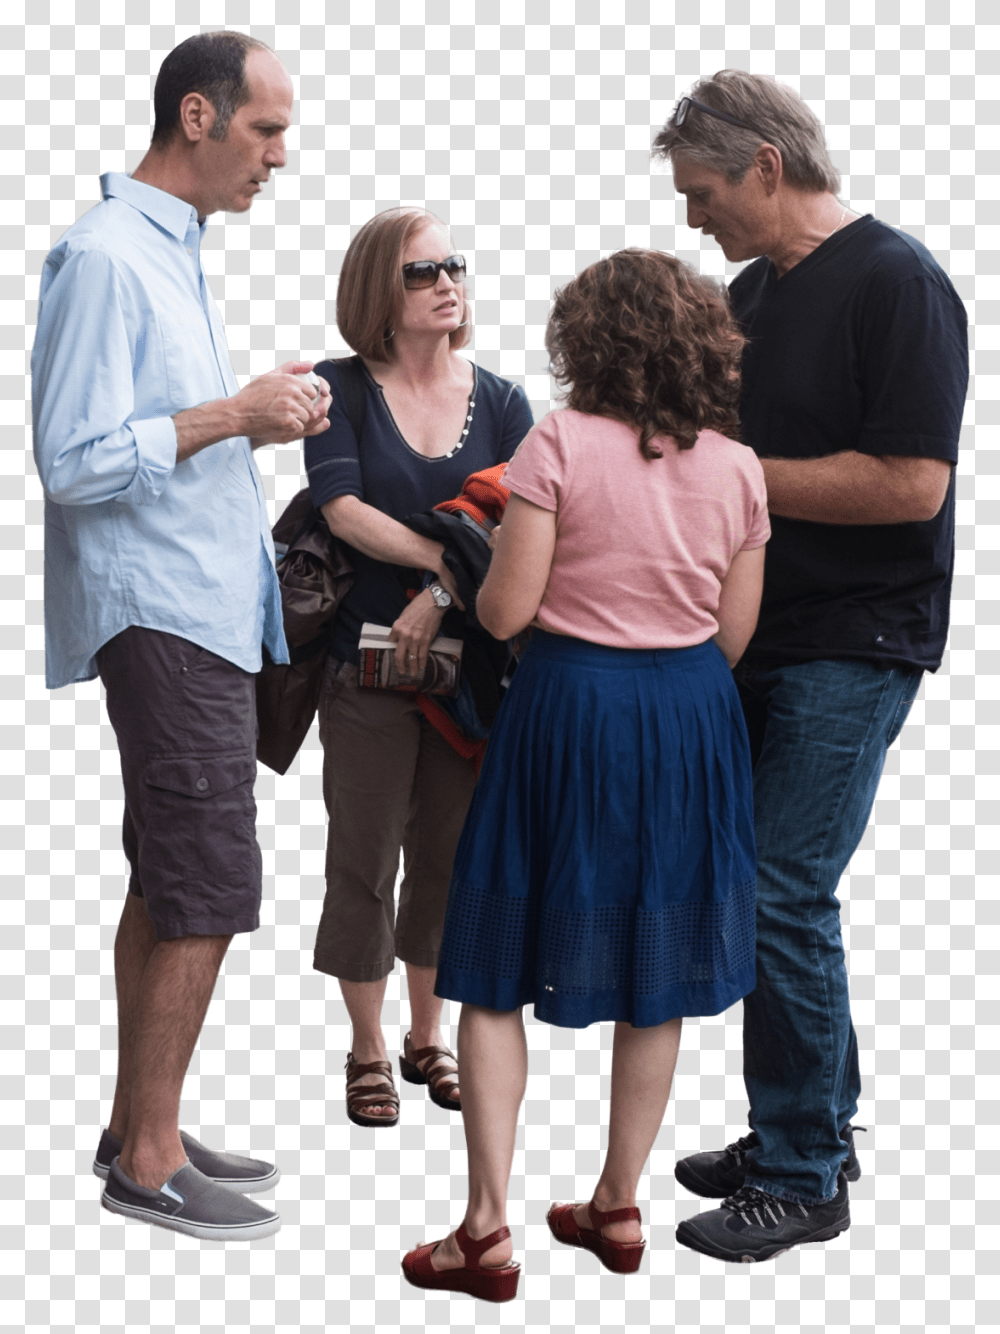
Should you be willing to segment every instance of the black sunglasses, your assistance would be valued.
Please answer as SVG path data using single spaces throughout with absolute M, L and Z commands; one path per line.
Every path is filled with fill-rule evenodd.
M 432 287 L 436 284 L 439 274 L 443 269 L 451 281 L 456 284 L 464 280 L 466 275 L 466 263 L 464 255 L 454 254 L 440 262 L 421 260 L 402 265 L 402 272 L 404 287 L 409 290 Z
M 686 122 L 690 110 L 694 108 L 721 120 L 741 128 L 747 129 L 763 138 L 767 138 L 756 127 L 733 116 L 728 113 L 714 108 L 689 97 L 684 97 L 678 103 L 674 118 L 674 124 L 679 129 L 683 127 Z

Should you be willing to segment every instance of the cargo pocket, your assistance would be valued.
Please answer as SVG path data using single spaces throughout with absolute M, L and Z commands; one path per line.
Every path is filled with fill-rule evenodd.
M 194 923 L 244 917 L 239 905 L 249 893 L 259 895 L 260 854 L 255 831 L 256 810 L 253 792 L 256 764 L 254 756 L 244 751 L 236 755 L 204 757 L 152 757 L 144 772 L 146 823 L 140 847 L 140 881 L 150 899 L 149 886 L 156 884 L 166 899 L 164 917 L 174 922 Z M 195 924 L 189 929 L 201 934 L 204 928 Z
M 256 757 L 244 753 L 236 756 L 203 758 L 176 758 L 168 757 L 153 759 L 148 762 L 144 776 L 147 786 L 166 790 L 186 797 L 203 800 L 226 792 L 237 786 L 254 780 L 256 775 Z

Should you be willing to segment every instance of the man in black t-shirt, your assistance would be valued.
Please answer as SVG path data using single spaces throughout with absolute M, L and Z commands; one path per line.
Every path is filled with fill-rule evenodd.
M 717 1259 L 765 1260 L 800 1242 L 831 1239 L 850 1224 L 847 1182 L 860 1176 L 851 1127 L 861 1086 L 835 889 L 867 825 L 887 750 L 902 726 L 925 670 L 937 670 L 945 645 L 953 563 L 954 473 L 968 374 L 966 312 L 946 275 L 919 241 L 842 205 L 820 124 L 794 92 L 766 77 L 728 70 L 702 81 L 680 103 L 654 146 L 673 165 L 676 190 L 686 196 L 688 224 L 715 238 L 730 261 L 754 260 L 731 284 L 732 307 L 746 336 L 741 414 L 745 440 L 763 461 L 772 525 L 758 630 L 736 672 L 754 760 L 758 856 L 756 989 L 744 1000 L 744 1067 L 752 1132 L 726 1148 L 679 1161 L 675 1174 L 688 1189 L 725 1202 L 679 1225 L 677 1240 Z

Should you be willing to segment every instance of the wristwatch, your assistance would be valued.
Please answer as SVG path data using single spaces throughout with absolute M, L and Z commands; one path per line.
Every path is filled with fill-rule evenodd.
M 439 582 L 432 582 L 428 586 L 433 598 L 435 605 L 440 609 L 448 609 L 452 604 L 453 600 L 451 595 Z

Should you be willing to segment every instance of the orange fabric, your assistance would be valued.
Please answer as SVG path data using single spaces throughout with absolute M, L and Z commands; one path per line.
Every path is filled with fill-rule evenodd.
M 460 496 L 436 505 L 435 509 L 450 513 L 464 511 L 481 524 L 487 519 L 501 521 L 511 491 L 501 481 L 507 467 L 505 462 L 472 474 L 466 479 Z
M 472 759 L 475 763 L 476 774 L 478 778 L 486 748 L 486 740 L 472 740 L 464 735 L 446 712 L 428 696 L 417 692 L 416 699 L 417 705 L 425 717 L 463 758 Z

